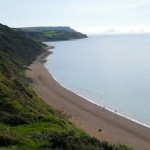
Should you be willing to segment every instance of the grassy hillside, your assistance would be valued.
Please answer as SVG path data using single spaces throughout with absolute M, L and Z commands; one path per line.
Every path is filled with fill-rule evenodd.
M 73 32 L 77 32 L 75 30 L 67 26 L 52 26 L 48 27 L 49 26 L 45 27 L 29 27 L 17 28 L 20 29 L 23 31 L 33 32 L 37 32 L 50 31 L 48 30 L 53 31 L 57 31 L 55 30 L 60 31 L 64 31 Z
M 19 60 L 20 61 L 25 64 L 30 64 L 36 57 L 37 56 L 41 53 L 42 53 L 44 49 L 43 48 L 45 45 L 39 42 L 39 43 L 32 40 L 24 36 L 19 32 L 16 32 L 11 29 L 8 27 L 1 24 L 0 25 L 0 49 L 4 52 L 8 54 L 15 59 Z
M 48 41 L 52 41 L 69 40 L 76 39 L 87 38 L 87 35 L 83 34 L 79 32 L 77 32 L 69 27 L 31 27 L 27 28 L 27 27 L 25 28 L 18 28 L 14 29 L 14 30 L 19 32 L 32 39 L 38 41 L 43 41 L 41 42 Z
M 30 63 L 35 60 L 36 56 L 42 52 L 44 52 L 43 45 L 31 40 L 17 32 L 14 31 L 6 26 L 0 25 L 0 149 L 13 149 L 17 150 L 36 149 L 51 149 L 76 150 L 74 149 L 95 150 L 101 149 L 104 150 L 130 150 L 125 146 L 118 146 L 110 145 L 106 142 L 101 142 L 94 138 L 89 136 L 83 131 L 77 128 L 73 125 L 59 116 L 62 116 L 56 112 L 33 92 L 25 82 L 23 74 L 26 68 L 24 66 Z

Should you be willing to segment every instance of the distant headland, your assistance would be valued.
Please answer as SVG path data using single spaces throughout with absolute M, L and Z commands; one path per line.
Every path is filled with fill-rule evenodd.
M 57 26 L 55 27 L 30 27 L 16 28 L 12 29 L 19 32 L 20 32 L 24 35 L 35 40 L 42 41 L 42 42 L 51 41 L 56 41 L 69 40 L 76 39 L 87 38 L 87 35 L 76 31 L 73 29 L 67 26 Z

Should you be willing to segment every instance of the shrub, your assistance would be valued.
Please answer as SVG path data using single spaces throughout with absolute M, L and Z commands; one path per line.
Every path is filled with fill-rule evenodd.
M 100 132 L 102 132 L 102 129 L 97 130 Z
M 3 146 L 7 146 L 19 144 L 19 140 L 18 142 L 17 140 L 12 138 L 13 137 L 9 137 L 6 135 L 0 135 L 0 147 Z

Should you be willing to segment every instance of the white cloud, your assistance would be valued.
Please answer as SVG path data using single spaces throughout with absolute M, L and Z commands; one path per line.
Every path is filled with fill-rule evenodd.
M 150 32 L 150 26 L 112 26 L 114 27 L 110 26 L 102 26 L 98 27 L 76 27 L 76 30 L 89 34 L 87 33 L 142 33 L 146 32 L 144 33 Z
M 63 25 L 67 25 L 73 27 L 77 27 L 81 29 L 81 31 L 90 32 L 100 32 L 113 31 L 117 32 L 122 31 L 149 31 L 150 21 L 149 17 L 150 15 L 150 0 L 62 0 L 64 1 L 56 0 L 42 0 L 44 1 L 38 0 L 27 0 L 23 1 L 17 0 L 9 1 L 11 0 L 1 0 L 0 11 L 1 16 L 0 21 L 1 22 L 13 27 L 17 26 L 46 26 Z

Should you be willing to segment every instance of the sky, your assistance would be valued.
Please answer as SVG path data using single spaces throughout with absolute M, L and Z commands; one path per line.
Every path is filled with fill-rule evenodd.
M 7 25 L 11 27 L 18 27 L 41 26 L 69 26 L 73 28 L 78 31 L 86 33 L 104 33 L 127 32 L 150 32 L 150 0 L 0 0 L 0 23 Z

